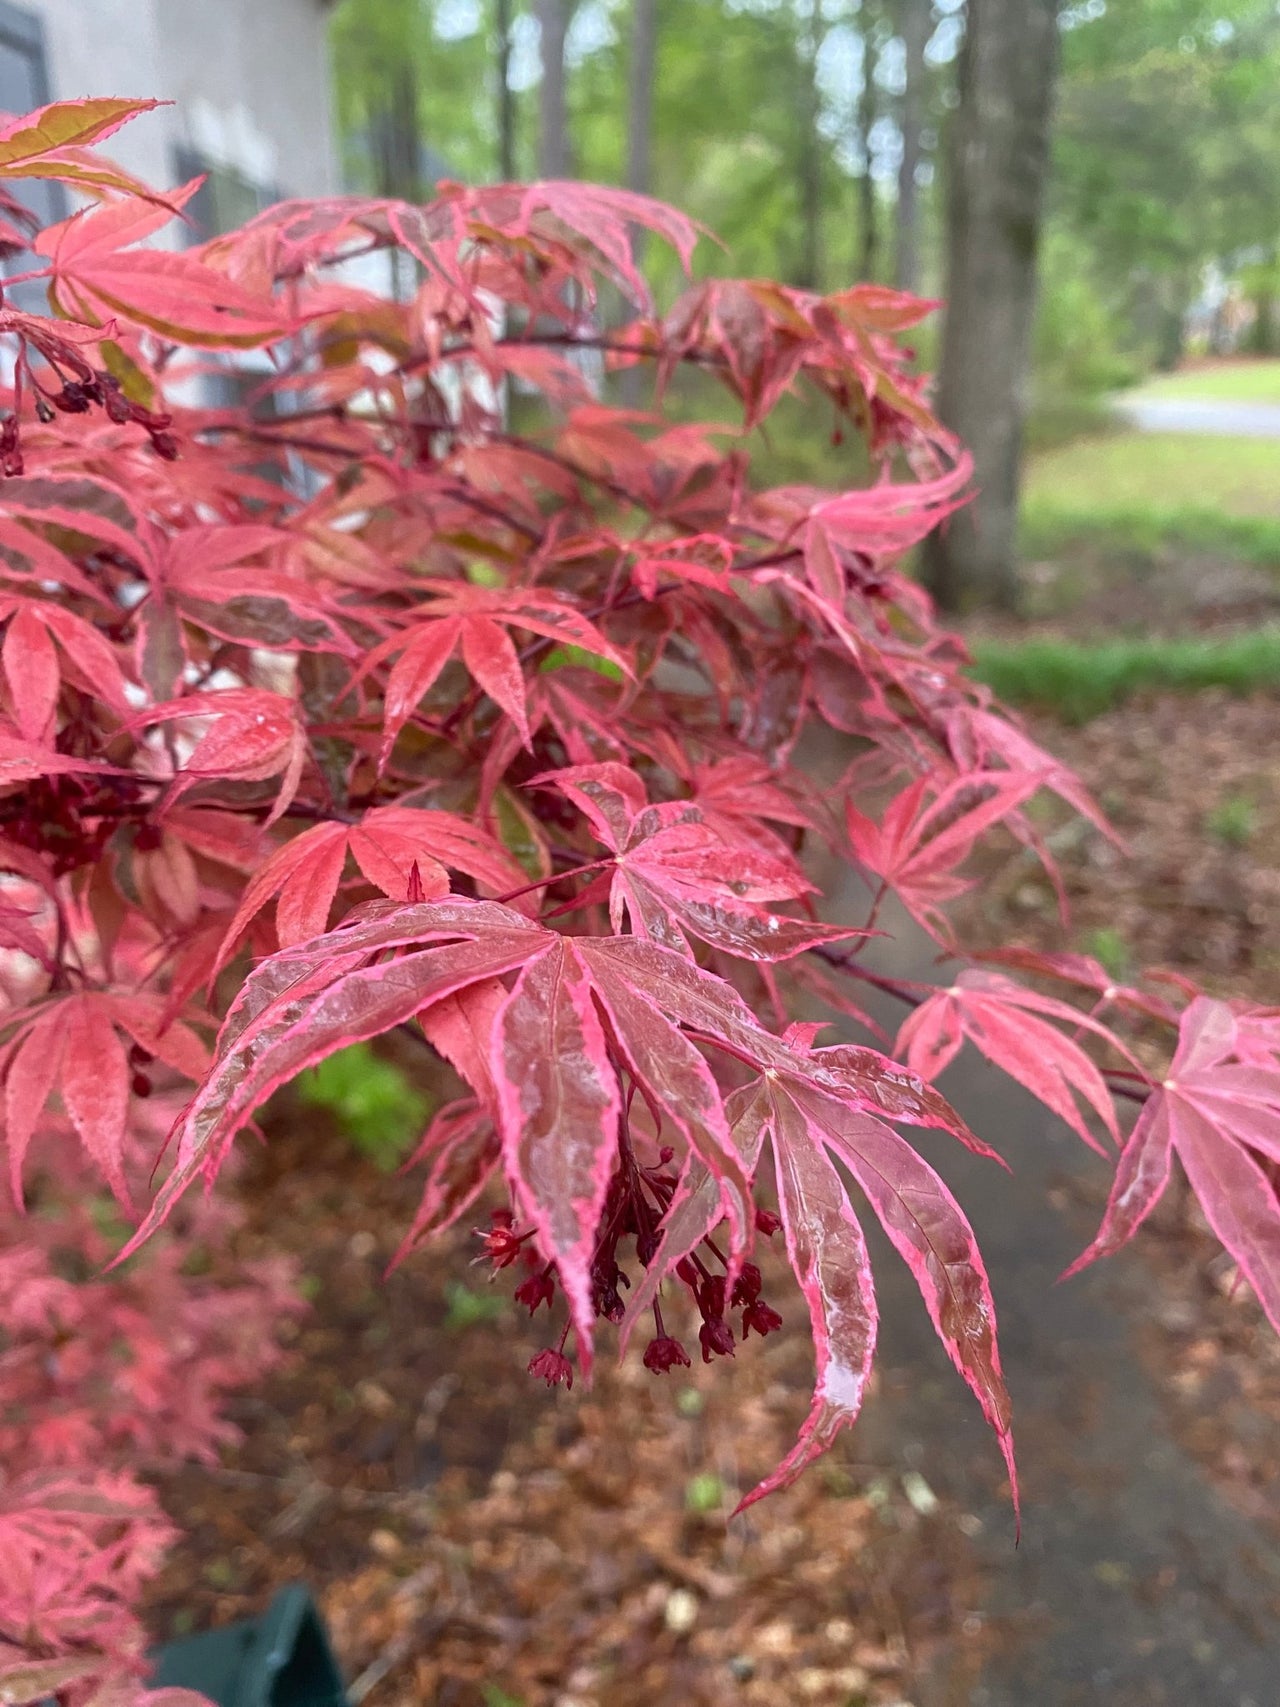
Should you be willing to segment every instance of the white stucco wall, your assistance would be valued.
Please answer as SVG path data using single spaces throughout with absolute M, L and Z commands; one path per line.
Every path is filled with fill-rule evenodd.
M 103 148 L 121 164 L 157 186 L 175 183 L 177 149 L 183 145 L 283 195 L 321 196 L 337 188 L 326 42 L 326 0 L 9 0 L 43 22 L 51 97 L 61 99 L 110 94 L 154 96 L 176 104 L 134 120 Z

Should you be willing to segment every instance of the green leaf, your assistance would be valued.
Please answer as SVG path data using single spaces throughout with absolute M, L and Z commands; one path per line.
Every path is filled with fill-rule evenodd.
M 546 656 L 539 667 L 542 673 L 570 666 L 585 667 L 611 680 L 620 682 L 624 680 L 623 672 L 615 663 L 577 646 L 556 646 Z

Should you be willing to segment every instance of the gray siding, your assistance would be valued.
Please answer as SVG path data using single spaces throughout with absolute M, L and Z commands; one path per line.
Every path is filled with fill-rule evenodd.
M 324 195 L 337 189 L 326 43 L 327 6 L 323 0 L 10 0 L 11 5 L 42 20 L 51 97 L 61 99 L 110 94 L 154 96 L 176 104 L 135 120 L 104 146 L 119 163 L 158 186 L 174 183 L 179 149 L 185 149 L 284 195 Z

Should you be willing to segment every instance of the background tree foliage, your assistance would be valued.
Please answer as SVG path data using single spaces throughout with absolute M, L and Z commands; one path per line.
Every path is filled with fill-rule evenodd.
M 724 258 L 709 250 L 703 264 L 835 288 L 867 275 L 945 292 L 940 186 L 965 0 L 650 0 L 657 47 L 649 157 L 650 191 L 683 205 L 724 239 Z M 1040 367 L 1058 388 L 1098 389 L 1125 370 L 1176 354 L 1178 325 L 1209 261 L 1239 273 L 1257 294 L 1269 297 L 1275 268 L 1280 162 L 1275 90 L 1280 79 L 1280 20 L 1269 0 L 1079 0 L 1061 7 L 1062 57 L 1041 304 Z M 473 182 L 502 176 L 499 46 L 509 18 L 508 74 L 516 176 L 534 173 L 539 155 L 539 7 L 530 0 L 342 0 L 333 21 L 338 105 L 349 171 L 359 187 L 375 187 L 378 135 L 411 77 L 425 177 L 445 170 Z M 573 174 L 598 182 L 627 181 L 628 114 L 633 112 L 634 0 L 557 0 L 566 18 L 567 117 Z M 915 171 L 901 174 L 904 146 Z
M 333 19 L 339 111 L 352 187 L 419 196 L 442 178 L 569 177 L 640 187 L 685 209 L 723 240 L 700 253 L 702 272 L 762 276 L 822 292 L 873 279 L 944 299 L 962 295 L 963 256 L 992 256 L 991 239 L 944 217 L 955 136 L 993 120 L 990 99 L 962 114 L 957 70 L 962 42 L 997 0 L 343 0 Z M 1024 417 L 1031 443 L 1054 442 L 1100 420 L 1102 394 L 1181 357 L 1190 310 L 1210 278 L 1230 281 L 1254 302 L 1250 347 L 1267 353 L 1278 343 L 1280 140 L 1274 92 L 1280 79 L 1280 15 L 1271 0 L 1055 0 L 1059 46 L 1054 113 L 1037 264 L 1018 270 L 1012 225 L 1003 269 L 1034 297 L 1013 318 L 1036 323 L 1028 352 L 1019 333 L 1011 360 L 992 324 L 969 329 L 985 350 L 969 367 L 975 377 L 1001 371 L 999 451 L 975 445 L 978 492 L 1006 491 L 1001 526 L 972 512 L 978 535 L 1004 541 L 981 588 L 968 570 L 932 580 L 966 603 L 1015 586 L 1013 547 Z M 828 421 L 785 411 L 755 465 L 772 477 L 845 483 L 851 455 Z M 993 418 L 992 397 L 961 396 L 953 381 L 941 409 L 950 426 L 972 437 L 972 421 Z M 721 405 L 719 390 L 687 378 L 678 407 L 705 416 Z M 669 300 L 681 283 L 672 257 L 651 256 L 659 298 Z M 947 368 L 933 321 L 917 337 L 921 366 Z M 644 402 L 632 373 L 618 393 L 630 405 Z M 1019 199 L 1014 179 L 991 197 L 996 208 Z M 990 295 L 982 283 L 964 299 L 980 305 Z

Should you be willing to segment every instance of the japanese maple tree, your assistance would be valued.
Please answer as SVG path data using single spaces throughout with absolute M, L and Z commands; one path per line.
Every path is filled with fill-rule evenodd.
M 872 285 L 821 297 L 762 281 L 695 283 L 660 313 L 633 262 L 629 234 L 646 228 L 690 262 L 699 234 L 681 214 L 630 193 L 571 183 L 447 190 L 427 208 L 382 199 L 284 203 L 228 235 L 178 250 L 137 246 L 182 216 L 194 188 L 149 191 L 91 148 L 150 102 L 104 100 L 51 106 L 0 131 L 0 178 L 60 178 L 88 204 L 39 233 L 6 192 L 0 240 L 48 290 L 48 317 L 0 306 L 10 385 L 0 429 L 0 980 L 0 1077 L 13 1244 L 0 1273 L 7 1304 L 0 1382 L 31 1379 L 17 1347 L 65 1308 L 73 1346 L 103 1332 L 17 1211 L 31 1191 L 63 1204 L 66 1242 L 104 1260 L 77 1202 L 96 1182 L 135 1225 L 106 1293 L 191 1236 L 191 1186 L 210 1187 L 270 1095 L 336 1049 L 408 1028 L 431 1075 L 451 1069 L 463 1089 L 422 1135 L 423 1198 L 400 1255 L 461 1217 L 482 1225 L 482 1252 L 552 1324 L 530 1373 L 555 1384 L 589 1374 L 602 1320 L 658 1375 L 780 1327 L 754 1256 L 759 1241 L 780 1238 L 808 1309 L 818 1372 L 812 1407 L 793 1450 L 744 1504 L 797 1477 L 858 1414 L 875 1350 L 877 1308 L 861 1222 L 875 1216 L 911 1270 L 936 1330 L 1014 1464 L 991 1290 L 965 1213 L 901 1128 L 933 1127 L 996 1159 L 931 1083 L 967 1041 L 1119 1165 L 1096 1256 L 1132 1234 L 1181 1160 L 1209 1220 L 1280 1327 L 1280 1011 L 1209 999 L 1180 981 L 1118 987 L 1094 961 L 1016 951 L 971 960 L 943 989 L 886 976 L 873 960 L 891 893 L 950 957 L 966 960 L 947 914 L 978 841 L 998 829 L 1052 863 L 1028 806 L 1042 792 L 1101 823 L 1081 784 L 992 703 L 899 560 L 964 500 L 971 470 L 895 340 L 933 306 Z M 163 1535 L 153 1503 L 95 1444 L 135 1428 L 137 1457 L 173 1395 L 167 1364 L 124 1422 L 105 1397 L 82 1403 L 77 1435 L 42 1433 L 0 1483 L 0 1524 L 27 1538 L 40 1614 L 0 1583 L 0 1696 L 125 1700 L 128 1656 L 84 1649 L 112 1598 L 128 1600 Z M 742 439 L 797 390 L 868 447 L 874 479 L 845 493 L 752 485 Z M 244 1376 L 237 1354 L 193 1303 L 200 1382 L 184 1384 L 192 1451 L 216 1439 L 216 1393 Z M 686 366 L 722 381 L 733 425 L 688 424 L 664 414 L 664 392 Z M 584 354 L 653 372 L 653 411 L 611 409 L 592 387 Z M 871 985 L 903 1005 L 897 1044 L 823 1040 L 823 1014 L 848 1032 Z M 394 302 L 355 281 L 350 262 L 394 247 L 418 269 L 412 299 Z M 867 879 L 857 916 L 824 917 L 814 873 L 833 857 Z M 203 376 L 238 370 L 245 402 L 203 407 Z M 811 780 L 809 753 L 837 757 L 836 786 Z M 142 1312 L 125 1337 L 163 1365 Z M 622 296 L 634 317 L 610 330 L 601 303 Z M 176 1097 L 166 1145 L 151 1111 Z

